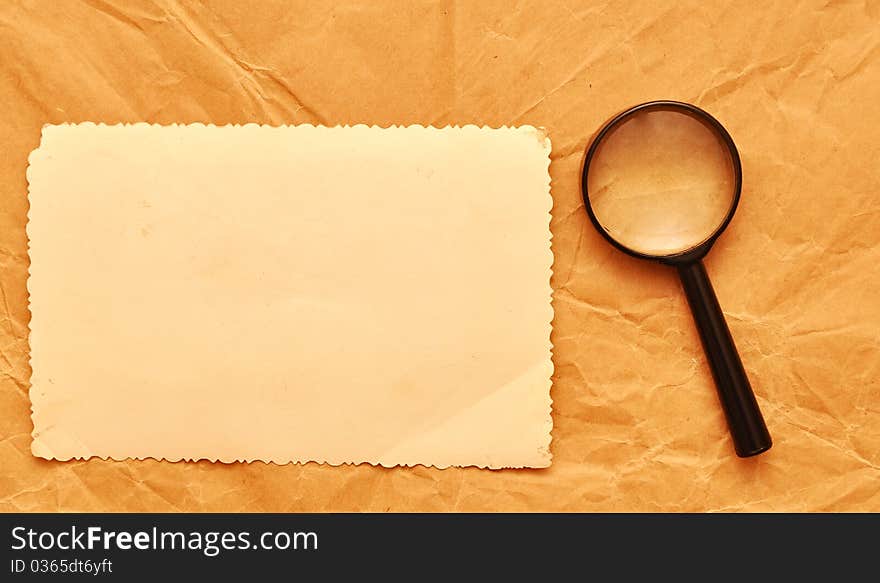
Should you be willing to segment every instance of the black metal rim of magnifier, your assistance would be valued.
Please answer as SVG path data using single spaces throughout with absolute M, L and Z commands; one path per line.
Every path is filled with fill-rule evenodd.
M 705 256 L 733 218 L 739 203 L 742 185 L 742 170 L 740 157 L 733 139 L 720 122 L 707 112 L 689 103 L 669 100 L 657 100 L 639 104 L 625 110 L 608 121 L 598 132 L 593 139 L 587 151 L 582 173 L 582 195 L 589 218 L 598 232 L 617 249 L 631 256 L 673 265 L 689 263 L 700 259 Z M 708 238 L 695 246 L 682 252 L 661 256 L 641 253 L 622 244 L 609 233 L 597 218 L 591 204 L 588 189 L 588 175 L 592 160 L 603 140 L 614 130 L 635 115 L 647 110 L 658 110 L 675 111 L 689 116 L 704 124 L 721 139 L 730 156 L 734 174 L 734 195 L 726 216 L 722 222 Z

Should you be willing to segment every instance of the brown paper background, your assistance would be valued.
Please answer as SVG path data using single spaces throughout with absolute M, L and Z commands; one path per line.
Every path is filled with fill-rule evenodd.
M 880 3 L 876 2 L 444 2 L 264 2 L 18 1 L 0 4 L 0 371 L 0 507 L 4 511 L 418 511 L 806 511 L 880 510 L 880 137 Z M 548 128 L 552 141 L 554 300 L 553 466 L 546 470 L 413 469 L 341 466 L 87 461 L 57 463 L 30 456 L 25 158 L 38 145 L 41 124 L 86 121 L 117 122 L 452 124 L 532 124 Z M 674 271 L 628 258 L 610 247 L 587 225 L 578 188 L 582 154 L 589 137 L 608 116 L 635 102 L 660 98 L 689 100 L 713 112 L 734 135 L 744 162 L 744 191 L 739 213 L 706 262 L 776 442 L 769 454 L 743 461 L 734 457 L 708 371 Z

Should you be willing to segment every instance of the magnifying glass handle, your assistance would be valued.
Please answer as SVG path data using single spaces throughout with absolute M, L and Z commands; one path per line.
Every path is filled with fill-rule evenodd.
M 762 453 L 771 447 L 772 441 L 722 311 L 703 264 L 700 260 L 678 266 L 678 270 L 716 385 L 738 456 L 747 457 Z

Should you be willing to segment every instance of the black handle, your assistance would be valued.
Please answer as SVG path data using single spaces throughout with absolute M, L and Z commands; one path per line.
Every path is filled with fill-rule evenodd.
M 702 262 L 700 260 L 678 266 L 678 270 L 716 385 L 738 456 L 747 457 L 762 453 L 771 447 L 772 441 L 716 296 Z

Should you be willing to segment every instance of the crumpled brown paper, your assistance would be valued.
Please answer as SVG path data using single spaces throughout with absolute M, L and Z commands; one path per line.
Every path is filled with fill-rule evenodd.
M 421 3 L 211 3 L 11 1 L 0 5 L 0 145 L 0 292 L 0 509 L 8 511 L 335 511 L 356 510 L 851 511 L 880 509 L 880 148 L 880 5 L 873 3 L 740 3 L 529 2 Z M 64 464 L 30 456 L 25 167 L 28 153 L 38 144 L 42 123 L 85 122 L 323 123 L 530 124 L 547 127 L 553 142 L 554 360 L 554 463 L 548 470 L 413 469 L 348 466 L 86 461 Z M 585 143 L 606 117 L 636 102 L 660 98 L 693 101 L 718 117 L 732 133 L 744 161 L 744 192 L 737 216 L 706 262 L 776 443 L 770 453 L 743 461 L 734 456 L 704 357 L 674 271 L 630 258 L 611 248 L 587 224 L 580 199 L 579 174 Z

